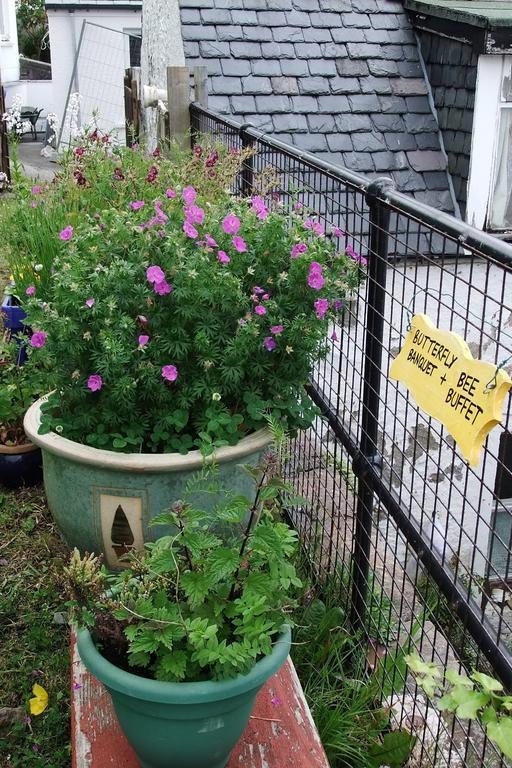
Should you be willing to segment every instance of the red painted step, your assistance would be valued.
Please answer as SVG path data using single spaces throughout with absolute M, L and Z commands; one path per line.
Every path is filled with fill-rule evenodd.
M 301 687 L 291 660 L 289 657 L 281 669 L 258 694 L 254 710 L 248 725 L 240 741 L 232 753 L 227 768 L 320 768 L 330 768 L 320 741 Z M 72 668 L 72 728 L 73 768 L 140 768 L 134 753 L 126 741 L 118 725 L 111 703 L 110 697 L 101 684 L 84 668 L 77 651 L 73 632 L 71 638 Z

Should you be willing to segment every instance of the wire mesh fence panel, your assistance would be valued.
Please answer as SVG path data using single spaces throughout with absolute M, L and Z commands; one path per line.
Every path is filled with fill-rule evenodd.
M 416 315 L 425 314 L 437 328 L 456 333 L 465 340 L 473 357 L 510 371 L 512 358 L 512 248 L 394 191 L 387 182 L 373 183 L 296 151 L 248 127 L 242 127 L 193 105 L 192 116 L 196 134 L 207 132 L 237 150 L 250 144 L 255 152 L 246 162 L 237 190 L 270 195 L 282 209 L 320 221 L 327 234 L 367 267 L 366 280 L 347 302 L 339 321 L 329 328 L 329 355 L 316 366 L 308 391 L 322 412 L 311 429 L 292 440 L 285 468 L 302 500 L 289 511 L 317 580 L 336 581 L 338 598 L 369 677 L 374 676 L 390 714 L 389 729 L 405 728 L 416 736 L 408 768 L 498 767 L 509 764 L 487 737 L 482 725 L 440 711 L 408 675 L 403 655 L 412 651 L 443 669 L 481 670 L 512 688 L 512 417 L 509 395 L 504 398 L 503 417 L 484 442 L 479 461 L 471 467 L 442 423 L 419 408 L 408 389 L 388 374 Z M 463 399 L 447 392 L 447 403 L 472 418 Z M 493 375 L 479 385 L 489 394 L 495 381 Z M 439 367 L 451 361 L 440 358 Z
M 71 74 L 64 118 L 58 146 L 68 146 L 76 133 L 87 127 L 111 135 L 115 143 L 124 144 L 126 140 L 124 85 L 125 70 L 131 66 L 140 65 L 140 36 L 127 33 L 90 22 L 84 21 L 81 32 L 73 69 Z M 73 98 L 73 94 L 79 94 L 79 99 Z

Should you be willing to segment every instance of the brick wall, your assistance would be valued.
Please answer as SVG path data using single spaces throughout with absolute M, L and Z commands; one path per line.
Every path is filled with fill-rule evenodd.
M 467 184 L 469 176 L 469 168 L 478 54 L 474 52 L 470 44 L 438 36 L 430 32 L 420 31 L 421 50 L 424 58 L 448 158 L 448 169 L 452 178 L 455 194 L 464 218 L 467 198 Z

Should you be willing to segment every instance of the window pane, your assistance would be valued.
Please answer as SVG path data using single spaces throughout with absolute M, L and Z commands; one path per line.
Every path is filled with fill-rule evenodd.
M 489 219 L 489 225 L 491 229 L 507 229 L 512 228 L 512 109 L 500 109 L 500 125 L 495 180 Z

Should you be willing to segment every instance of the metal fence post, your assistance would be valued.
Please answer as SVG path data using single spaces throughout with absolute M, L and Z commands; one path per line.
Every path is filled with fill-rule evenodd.
M 359 477 L 351 581 L 351 624 L 354 631 L 364 628 L 368 594 L 370 550 L 372 533 L 373 489 L 367 469 L 382 462 L 377 449 L 383 336 L 390 211 L 380 200 L 394 184 L 389 178 L 378 178 L 370 184 L 366 193 L 366 200 L 370 212 L 367 301 L 362 409 L 361 439 L 358 453 L 353 462 L 354 473 Z
M 245 196 L 250 196 L 254 190 L 254 154 L 252 154 L 246 158 L 241 169 L 241 193 Z M 241 140 L 242 151 L 245 149 L 254 147 L 255 139 L 248 134 L 247 129 L 255 127 L 251 124 L 247 123 L 240 126 L 239 133 Z

